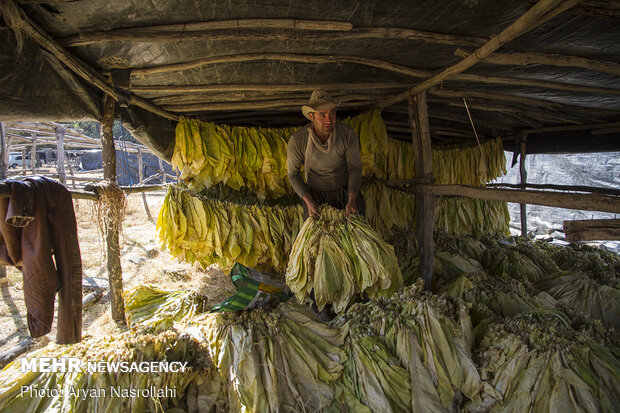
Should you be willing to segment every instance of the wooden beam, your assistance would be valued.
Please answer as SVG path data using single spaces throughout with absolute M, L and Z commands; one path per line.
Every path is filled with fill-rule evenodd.
M 89 32 L 82 32 L 75 35 L 59 39 L 59 43 L 67 47 L 83 46 L 100 42 L 122 41 L 126 42 L 161 41 L 187 41 L 221 39 L 221 40 L 230 39 L 266 40 L 270 39 L 275 40 L 283 39 L 286 33 L 290 33 L 290 39 L 297 39 L 302 31 L 327 31 L 334 32 L 351 30 L 353 26 L 350 22 L 311 20 L 283 19 L 241 19 L 195 22 L 166 25 L 146 26 Z M 248 29 L 288 29 L 289 32 L 264 33 L 248 32 L 241 31 Z
M 66 186 L 65 161 L 64 148 L 64 139 L 65 129 L 62 127 L 56 127 L 57 153 L 57 169 L 60 183 L 64 186 Z
M 217 56 L 208 57 L 192 61 L 149 67 L 134 69 L 131 70 L 131 76 L 144 76 L 162 73 L 174 72 L 193 69 L 208 65 L 226 63 L 234 63 L 265 60 L 267 61 L 309 63 L 319 64 L 332 63 L 340 64 L 345 63 L 351 63 L 374 67 L 414 77 L 427 77 L 431 72 L 412 68 L 387 62 L 382 60 L 350 55 L 318 55 L 286 53 L 252 53 L 248 54 L 241 54 Z
M 113 208 L 120 208 L 120 205 L 109 205 L 105 208 L 109 210 L 105 217 L 105 234 L 107 254 L 107 266 L 110 290 L 110 302 L 112 319 L 119 324 L 125 324 L 124 304 L 122 294 L 123 289 L 122 282 L 122 269 L 120 259 L 120 222 L 117 222 L 116 214 Z M 114 120 L 114 108 L 115 104 L 114 100 L 108 97 L 105 101 L 104 106 L 104 115 L 101 121 L 101 138 L 104 175 L 104 179 L 108 181 L 108 185 L 113 186 L 117 186 L 116 173 L 116 155 L 112 131 Z
M 549 189 L 576 192 L 583 192 L 603 194 L 620 196 L 620 189 L 585 186 L 562 185 L 548 184 L 538 184 L 526 183 L 525 185 L 519 184 L 495 183 L 490 183 L 486 185 L 486 187 L 495 188 L 522 188 L 524 185 L 526 188 L 545 189 Z
M 492 64 L 502 65 L 523 66 L 533 64 L 539 64 L 563 67 L 577 67 L 599 72 L 620 76 L 620 64 L 609 62 L 604 62 L 576 56 L 569 56 L 554 54 L 532 53 L 513 53 L 509 54 L 503 53 L 494 53 L 482 59 L 482 62 Z M 458 48 L 454 54 L 460 57 L 468 57 L 472 52 Z
M 141 186 L 144 185 L 144 176 L 143 157 L 142 150 L 138 148 L 138 169 L 139 183 Z M 147 217 L 150 222 L 154 222 L 149 208 L 145 193 L 143 192 L 141 195 L 143 203 Z
M 69 171 L 70 178 L 72 179 L 72 186 L 75 190 L 76 188 L 76 178 L 74 175 L 73 168 L 71 164 L 71 159 L 68 153 L 65 152 L 65 157 Z
M 429 193 L 438 196 L 444 196 L 448 195 L 496 201 L 531 204 L 579 210 L 597 211 L 615 213 L 620 213 L 620 197 L 607 195 L 597 194 L 564 193 L 558 192 L 523 190 L 495 189 L 454 184 L 448 185 L 416 185 L 410 189 L 415 193 Z
M 527 182 L 527 173 L 525 165 L 526 151 L 526 144 L 527 134 L 521 134 L 520 141 L 520 158 L 519 163 L 520 181 L 521 189 L 525 189 Z M 523 237 L 527 237 L 527 204 L 521 202 L 520 207 L 521 235 Z
M 10 157 L 10 137 L 5 136 L 5 127 L 4 122 L 0 121 L 0 180 L 5 180 L 8 176 L 9 161 Z M 5 278 L 6 276 L 6 268 L 4 265 L 0 265 L 0 279 Z M 2 363 L 2 356 L 0 356 L 0 363 Z
M 70 128 L 63 124 L 54 122 L 7 122 L 5 123 L 7 130 L 11 130 L 23 132 L 43 134 L 50 134 L 55 135 L 55 127 L 62 127 L 66 129 L 65 138 L 79 139 L 95 143 L 100 143 L 100 141 L 84 134 L 81 130 Z
M 58 60 L 83 79 L 117 101 L 119 97 L 112 87 L 106 80 L 101 73 L 92 68 L 75 56 L 70 53 L 59 44 L 27 16 L 23 10 L 12 0 L 7 0 L 0 3 L 0 12 L 6 16 L 11 16 L 19 21 L 8 19 L 7 23 L 14 31 L 18 32 L 22 31 L 31 37 L 34 41 L 54 55 Z M 132 97 L 131 103 L 144 109 L 173 120 L 179 120 L 180 117 L 166 112 L 145 100 L 140 98 Z
M 164 106 L 165 109 L 173 112 L 190 113 L 194 112 L 213 111 L 245 110 L 274 109 L 290 110 L 294 109 L 298 110 L 301 106 L 308 103 L 308 98 L 303 99 L 281 99 L 265 101 L 247 102 L 210 103 L 204 103 L 180 105 L 170 105 Z M 357 108 L 362 105 L 371 103 L 373 102 L 341 102 L 338 108 Z
M 306 93 L 292 93 L 280 94 L 264 92 L 234 92 L 230 93 L 220 93 L 164 96 L 152 99 L 156 103 L 165 107 L 168 105 L 178 106 L 196 104 L 220 104 L 233 103 L 240 104 L 253 102 L 290 100 L 307 102 L 310 94 Z M 331 96 L 341 103 L 353 101 L 371 101 L 376 100 L 381 95 L 376 92 L 372 94 L 356 94 L 332 93 Z
M 31 171 L 34 175 L 35 168 L 37 163 L 37 150 L 36 152 L 37 146 L 37 138 L 36 134 L 32 134 L 32 141 L 30 155 Z
M 2 368 L 15 359 L 20 355 L 28 351 L 35 344 L 35 340 L 29 337 L 19 343 L 15 346 L 1 353 L 0 354 L 0 368 Z
M 467 36 L 463 36 L 392 27 L 378 27 L 352 28 L 352 23 L 346 22 L 307 21 L 288 19 L 246 19 L 242 20 L 216 21 L 158 26 L 150 26 L 118 29 L 96 32 L 85 32 L 57 40 L 65 47 L 77 47 L 99 42 L 119 41 L 128 42 L 157 41 L 173 41 L 236 40 L 240 41 L 259 40 L 320 41 L 338 41 L 369 38 L 410 40 L 428 43 L 475 47 L 484 44 L 485 39 Z M 258 31 L 254 29 L 266 29 L 270 31 Z
M 596 220 L 581 220 L 563 221 L 564 232 L 567 240 L 571 242 L 599 240 L 620 240 L 620 219 L 598 219 Z
M 416 78 L 428 78 L 434 74 L 430 71 L 422 70 L 392 63 L 377 59 L 348 55 L 311 55 L 284 53 L 252 53 L 250 54 L 240 54 L 209 57 L 188 62 L 179 63 L 135 69 L 131 71 L 131 76 L 144 76 L 153 74 L 194 69 L 200 67 L 213 64 L 234 63 L 265 60 L 270 61 L 283 61 L 318 64 L 333 63 L 353 63 L 381 69 L 395 73 L 402 74 Z M 583 93 L 596 93 L 620 95 L 620 89 L 586 86 L 557 82 L 518 78 L 452 73 L 449 80 L 458 81 L 527 87 L 536 87 L 557 90 L 562 90 Z M 432 83 L 431 87 L 447 79 L 442 78 L 440 82 Z
M 161 184 L 157 185 L 145 185 L 137 186 L 121 187 L 126 194 L 139 193 L 155 191 L 161 190 L 166 188 L 166 184 Z M 165 179 L 164 177 L 164 181 L 165 183 Z
M 403 83 L 331 83 L 329 84 L 243 84 L 178 85 L 146 85 L 132 84 L 131 88 L 131 92 L 136 93 L 153 93 L 157 94 L 166 93 L 186 93 L 190 94 L 195 93 L 234 92 L 310 92 L 315 90 L 336 91 L 340 90 L 345 91 L 353 90 L 357 91 L 362 90 L 396 89 L 408 86 Z
M 409 120 L 412 130 L 416 172 L 416 177 L 433 181 L 431 140 L 425 92 L 409 98 Z M 424 193 L 416 197 L 417 205 L 417 211 L 416 232 L 419 249 L 420 265 L 420 275 L 424 282 L 425 289 L 430 290 L 432 281 L 434 258 L 433 233 L 435 222 L 435 195 Z
M 7 137 L 5 133 L 5 126 L 4 122 L 0 121 L 0 180 L 3 180 L 7 178 L 8 169 L 10 165 L 9 166 L 10 144 L 10 138 Z
M 99 196 L 95 192 L 94 186 L 85 185 L 84 191 L 74 190 L 69 190 L 72 199 L 82 199 L 96 201 L 100 201 Z M 126 186 L 120 187 L 126 194 L 146 192 L 157 191 L 165 189 L 166 185 L 146 185 L 142 186 Z M 10 188 L 8 184 L 0 182 L 0 198 L 10 197 Z
M 158 158 L 160 171 L 162 178 L 162 183 L 165 184 L 167 183 L 166 175 L 163 163 L 163 160 L 160 158 Z
M 394 97 L 386 100 L 380 103 L 381 108 L 389 106 L 399 102 L 405 99 L 409 96 L 417 94 L 441 83 L 449 78 L 466 70 L 480 61 L 508 42 L 531 30 L 573 6 L 579 2 L 579 0 L 541 0 L 516 21 L 498 35 L 493 37 L 486 43 L 469 56 L 465 58 L 460 62 L 443 70 L 438 74 Z

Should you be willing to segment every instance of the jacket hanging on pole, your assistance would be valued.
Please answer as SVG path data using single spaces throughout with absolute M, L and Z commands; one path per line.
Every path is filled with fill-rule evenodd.
M 71 196 L 67 189 L 56 181 L 43 177 L 31 177 L 19 181 L 13 180 L 4 181 L 10 185 L 10 198 L 0 198 L 0 263 L 17 267 L 22 271 L 28 327 L 32 337 L 36 338 L 49 333 L 52 325 L 55 296 L 58 291 L 58 322 L 56 343 L 61 344 L 71 344 L 81 341 L 82 307 L 82 266 L 77 234 L 77 225 Z

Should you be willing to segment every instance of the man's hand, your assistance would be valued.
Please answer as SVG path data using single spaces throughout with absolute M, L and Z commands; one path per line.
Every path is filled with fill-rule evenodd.
M 348 218 L 351 213 L 353 213 L 358 214 L 359 212 L 357 205 L 356 198 L 356 194 L 354 193 L 349 193 L 348 196 L 348 201 L 346 206 L 345 211 L 346 218 Z
M 309 216 L 318 215 L 319 215 L 319 212 L 310 194 L 305 194 L 302 198 L 306 204 L 308 210 Z

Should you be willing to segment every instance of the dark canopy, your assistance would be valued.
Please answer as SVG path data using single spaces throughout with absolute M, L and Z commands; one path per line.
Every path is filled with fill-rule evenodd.
M 56 120 L 101 119 L 103 91 L 58 60 L 58 48 L 79 59 L 112 87 L 120 104 L 117 112 L 138 138 L 168 160 L 171 156 L 175 123 L 180 115 L 221 123 L 275 127 L 303 124 L 300 108 L 319 84 L 341 100 L 341 117 L 380 106 L 392 137 L 410 139 L 406 99 L 390 104 L 389 100 L 452 66 L 510 26 L 537 3 L 529 1 L 470 0 L 378 1 L 341 0 L 321 1 L 233 1 L 224 2 L 116 0 L 46 1 L 2 1 L 0 9 L 7 22 L 0 30 L 0 120 Z M 550 5 L 546 22 L 531 23 L 521 35 L 503 45 L 485 60 L 427 89 L 431 135 L 436 145 L 475 141 L 472 122 L 480 139 L 502 136 L 507 149 L 513 149 L 522 131 L 528 131 L 528 152 L 620 151 L 620 1 L 583 1 L 553 17 L 553 11 L 571 2 L 542 0 Z M 24 27 L 31 21 L 60 48 L 33 39 Z

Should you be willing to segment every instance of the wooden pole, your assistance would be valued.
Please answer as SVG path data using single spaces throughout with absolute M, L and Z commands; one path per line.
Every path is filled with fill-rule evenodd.
M 122 269 L 120 259 L 120 223 L 113 219 L 115 215 L 113 212 L 106 216 L 105 229 L 105 233 L 107 252 L 107 266 L 110 290 L 111 310 L 112 319 L 119 324 L 125 324 L 124 304 L 122 296 Z M 108 97 L 105 99 L 103 117 L 101 123 L 101 136 L 104 179 L 108 181 L 108 185 L 113 186 L 117 186 L 116 173 L 116 155 L 113 134 L 114 113 L 115 101 Z M 120 206 L 108 206 L 108 209 Z
M 315 55 L 284 53 L 252 53 L 209 57 L 193 61 L 135 69 L 130 72 L 132 77 L 185 70 L 189 70 L 208 65 L 226 63 L 235 63 L 266 60 L 285 61 L 319 64 L 334 63 L 340 64 L 345 63 L 353 63 L 381 69 L 417 78 L 431 78 L 416 87 L 418 93 L 438 84 L 450 77 L 450 80 L 491 84 L 530 87 L 536 87 L 585 93 L 620 94 L 620 89 L 601 87 L 588 86 L 576 84 L 529 79 L 459 73 L 467 68 L 448 69 L 448 74 L 433 76 L 433 72 L 418 69 L 381 60 L 352 55 Z M 383 101 L 387 101 L 393 98 L 388 98 Z M 464 58 L 463 62 L 469 60 Z
M 10 147 L 10 143 L 8 138 L 6 137 L 5 132 L 4 122 L 0 121 L 0 180 L 5 180 L 8 174 Z M 6 268 L 4 265 L 0 265 L 0 279 L 6 277 Z
M 446 44 L 467 47 L 477 47 L 485 43 L 485 39 L 409 29 L 389 27 L 366 27 L 354 28 L 350 22 L 332 22 L 316 21 L 309 24 L 298 20 L 294 22 L 289 19 L 282 19 L 274 25 L 275 19 L 270 19 L 269 26 L 257 19 L 252 22 L 248 19 L 242 24 L 237 21 L 216 21 L 160 26 L 152 26 L 117 29 L 98 32 L 83 32 L 76 35 L 58 39 L 59 43 L 66 47 L 82 46 L 98 42 L 121 41 L 135 42 L 148 41 L 153 42 L 164 41 L 243 40 L 280 40 L 305 41 L 342 41 L 366 38 L 413 40 L 429 43 Z
M 162 159 L 160 158 L 158 158 L 159 165 L 160 171 L 162 178 L 162 183 L 165 184 L 166 182 L 166 175 Z
M 144 179 L 143 160 L 143 156 L 141 148 L 138 148 L 138 168 L 139 182 L 141 186 L 144 185 Z M 153 219 L 149 209 L 145 193 L 143 191 L 142 194 L 141 194 L 146 214 L 149 221 L 153 222 Z
M 5 127 L 4 122 L 0 121 L 0 175 L 0 180 L 6 179 L 8 174 L 10 149 L 10 138 L 6 136 L 5 131 Z
M 620 197 L 600 194 L 567 193 L 544 191 L 503 189 L 488 188 L 455 184 L 438 185 L 422 184 L 416 184 L 412 181 L 413 188 L 406 191 L 416 193 L 428 193 L 437 196 L 458 196 L 495 201 L 532 204 L 569 209 L 607 212 L 620 214 Z
M 64 155 L 64 142 L 65 128 L 59 126 L 55 128 L 57 144 L 57 169 L 59 177 L 59 180 L 63 186 L 66 186 L 65 163 L 64 165 L 65 158 Z
M 527 173 L 525 165 L 526 149 L 526 144 L 527 134 L 522 133 L 520 137 L 520 177 L 521 189 L 526 189 L 527 181 Z M 521 202 L 520 207 L 521 233 L 521 237 L 527 237 L 527 204 Z
M 67 166 L 68 166 L 70 176 L 72 180 L 72 186 L 75 190 L 76 188 L 76 182 L 74 174 L 72 165 L 71 164 L 71 158 L 69 153 L 65 153 L 65 157 L 67 162 Z
M 32 144 L 30 153 L 31 169 L 32 174 L 34 175 L 37 162 L 37 151 L 36 153 L 37 143 L 36 145 L 37 137 L 35 133 L 31 134 L 32 138 Z
M 544 189 L 551 189 L 565 191 L 576 191 L 611 195 L 620 196 L 620 189 L 587 186 L 567 185 L 545 184 L 537 184 L 527 183 L 524 185 L 518 184 L 496 183 L 489 183 L 485 186 L 488 188 L 515 188 L 524 189 L 523 186 L 527 188 Z
M 416 172 L 416 178 L 424 178 L 430 183 L 433 180 L 431 142 L 425 92 L 415 96 L 409 98 L 409 121 L 413 131 L 412 135 L 414 148 Z M 425 193 L 417 196 L 417 216 L 416 231 L 419 249 L 420 265 L 420 274 L 424 282 L 424 286 L 427 290 L 431 288 L 434 258 L 433 233 L 435 222 L 435 195 Z
M 494 53 L 485 58 L 482 62 L 491 64 L 521 66 L 535 64 L 539 64 L 563 67 L 577 67 L 609 74 L 620 76 L 620 64 L 611 62 L 606 62 L 575 56 L 570 56 L 553 54 L 535 53 L 514 53 L 510 54 L 498 53 Z M 461 57 L 467 57 L 472 52 L 461 49 L 457 49 L 454 54 Z
M 408 86 L 404 83 L 344 83 L 340 84 L 336 83 L 323 84 L 319 83 L 315 84 L 232 84 L 182 85 L 141 85 L 132 83 L 131 91 L 135 93 L 185 93 L 189 94 L 198 93 L 233 92 L 283 92 L 307 92 L 315 90 L 338 91 L 348 91 L 394 89 L 402 88 Z
M 511 25 L 496 36 L 492 37 L 489 41 L 458 63 L 443 70 L 434 76 L 406 91 L 394 97 L 381 102 L 380 107 L 384 108 L 399 102 L 407 98 L 412 95 L 418 94 L 436 85 L 440 84 L 447 79 L 466 70 L 485 58 L 506 43 L 535 28 L 562 12 L 577 4 L 579 0 L 540 0 Z
M 620 240 L 620 219 L 598 219 L 596 220 L 583 220 L 563 221 L 563 227 L 566 238 L 569 242 L 587 241 L 596 240 Z
M 26 175 L 27 164 L 26 163 L 26 153 L 25 149 L 22 149 L 21 151 L 22 169 L 22 174 L 25 175 Z

